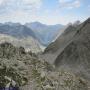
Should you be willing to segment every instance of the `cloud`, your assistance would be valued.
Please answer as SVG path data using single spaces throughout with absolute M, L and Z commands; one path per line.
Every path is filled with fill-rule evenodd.
M 30 7 L 35 8 L 40 8 L 40 7 L 42 3 L 42 1 L 40 0 L 22 0 L 22 5 L 23 5 L 27 8 L 32 8 Z
M 3 2 L 3 0 L 0 0 L 0 6 Z
M 0 21 L 3 22 L 10 22 L 8 21 L 14 22 L 18 22 L 23 23 L 32 21 L 37 19 L 38 15 L 38 11 L 39 12 L 42 5 L 42 0 L 0 0 Z
M 59 0 L 60 3 L 71 2 L 73 0 Z
M 59 0 L 60 6 L 62 8 L 72 9 L 73 8 L 78 8 L 82 5 L 81 4 L 80 0 Z
M 66 8 L 67 9 L 78 8 L 82 5 L 83 1 L 84 0 L 54 0 L 52 1 L 56 1 L 58 3 L 56 4 L 55 2 L 55 5 L 51 5 L 54 3 L 49 2 L 47 3 L 43 2 L 44 0 L 0 0 L 0 22 L 10 22 L 8 21 L 15 22 L 19 22 L 23 24 L 26 22 L 40 21 L 40 22 L 48 24 L 55 24 L 59 23 L 66 24 L 70 21 L 70 22 L 72 21 L 73 22 L 74 20 L 81 19 L 79 20 L 83 19 L 84 15 L 85 14 L 82 14 L 79 9 L 75 10 L 75 12 L 73 11 L 74 12 L 72 16 L 71 13 L 73 12 L 69 11 L 67 12 Z M 86 7 L 88 7 L 90 11 L 90 5 L 89 7 L 88 5 L 83 8 L 86 9 Z M 61 9 L 58 6 L 59 5 L 60 5 Z M 62 9 L 63 8 L 65 8 L 65 10 Z M 89 13 L 87 14 L 86 12 L 87 16 Z M 50 0 L 51 2 L 52 0 Z M 82 12 L 84 13 L 84 11 Z M 46 0 L 47 1 L 49 0 Z M 52 7 L 54 8 L 51 8 Z
M 2 14 L 6 13 L 4 14 L 9 13 L 19 10 L 26 12 L 27 12 L 31 11 L 29 12 L 34 11 L 38 9 L 39 9 L 42 4 L 42 0 L 0 0 L 0 14 Z

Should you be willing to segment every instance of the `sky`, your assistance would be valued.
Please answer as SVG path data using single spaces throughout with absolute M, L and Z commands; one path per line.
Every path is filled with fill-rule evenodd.
M 19 22 L 23 24 L 26 23 L 38 21 L 45 24 L 52 25 L 57 24 L 61 24 L 65 25 L 71 22 L 73 23 L 74 22 L 78 20 L 82 21 L 81 22 L 85 20 L 89 17 L 90 17 L 90 0 L 0 0 L 0 21 L 1 23 L 8 22 Z

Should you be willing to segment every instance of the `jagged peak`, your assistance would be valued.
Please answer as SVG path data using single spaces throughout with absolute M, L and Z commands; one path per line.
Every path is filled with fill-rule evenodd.
M 90 17 L 84 22 L 86 23 L 90 23 Z

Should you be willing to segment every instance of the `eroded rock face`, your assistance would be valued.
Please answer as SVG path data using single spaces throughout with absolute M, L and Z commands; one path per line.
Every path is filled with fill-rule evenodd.
M 68 68 L 76 73 L 77 73 L 85 78 L 88 78 L 86 79 L 90 80 L 90 18 L 87 20 L 75 29 L 77 29 L 76 35 L 75 33 L 74 37 L 70 40 L 72 40 L 64 49 L 58 56 L 55 61 L 56 68 L 57 67 L 61 67 L 65 69 L 66 68 Z

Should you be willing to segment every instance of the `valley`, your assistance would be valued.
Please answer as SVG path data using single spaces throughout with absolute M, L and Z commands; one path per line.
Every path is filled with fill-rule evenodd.
M 53 32 L 53 36 L 55 34 L 56 35 L 53 39 L 52 41 L 51 38 L 49 43 L 50 43 L 47 47 L 38 40 L 35 31 L 29 28 L 31 27 L 24 26 L 20 24 L 12 23 L 1 24 L 0 27 L 0 87 L 7 87 L 5 88 L 14 87 L 18 87 L 19 90 L 89 90 L 90 82 L 90 60 L 89 62 L 90 56 L 90 18 L 87 19 L 87 20 L 82 23 L 75 24 L 71 24 L 61 29 L 63 30 L 58 30 L 58 32 L 61 32 L 57 35 L 56 36 L 57 30 L 56 31 L 55 29 L 56 33 Z M 41 48 L 46 47 L 45 50 Z M 48 34 L 50 34 L 49 31 Z

